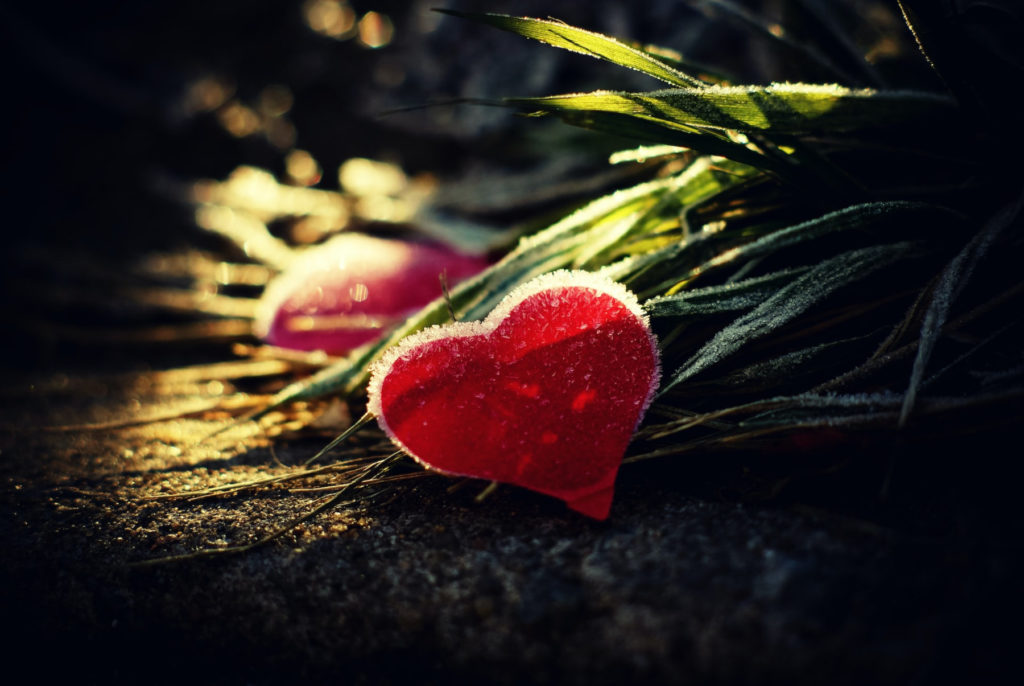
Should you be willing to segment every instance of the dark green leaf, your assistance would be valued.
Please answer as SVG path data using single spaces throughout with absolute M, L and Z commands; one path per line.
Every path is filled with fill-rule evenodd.
M 673 246 L 641 258 L 657 264 L 660 271 L 672 273 L 670 277 L 651 287 L 644 289 L 644 293 L 671 295 L 680 291 L 695 279 L 725 268 L 830 234 L 871 227 L 882 221 L 896 221 L 902 216 L 908 221 L 922 221 L 929 215 L 949 216 L 949 211 L 929 204 L 916 202 L 875 202 L 855 205 L 791 226 L 774 230 L 766 235 L 721 252 L 713 258 L 680 273 L 679 266 L 691 263 L 687 251 L 699 247 L 699 243 Z M 643 266 L 639 261 L 633 268 L 638 269 Z
M 908 253 L 913 243 L 903 242 L 897 244 L 877 246 L 850 251 L 819 263 L 803 275 L 775 292 L 772 296 L 748 313 L 740 317 L 719 332 L 676 371 L 662 389 L 662 393 L 731 355 L 748 343 L 762 337 L 788 323 L 841 287 L 865 278 L 878 269 L 889 264 Z
M 759 305 L 773 294 L 782 286 L 791 282 L 807 271 L 810 267 L 798 267 L 774 272 L 766 275 L 741 281 L 704 288 L 684 291 L 674 295 L 653 298 L 644 303 L 643 307 L 652 318 L 692 316 L 700 316 L 747 310 Z
M 974 237 L 945 268 L 938 279 L 922 324 L 920 342 L 899 419 L 900 426 L 904 425 L 913 409 L 919 389 L 929 360 L 947 319 L 953 302 L 970 279 L 977 264 L 988 251 L 997 235 L 1015 219 L 1024 203 L 1024 196 L 1020 196 L 1016 201 L 1001 209 Z
M 483 14 L 458 12 L 453 10 L 440 9 L 436 11 L 485 23 L 498 28 L 557 47 L 583 54 L 636 70 L 670 84 L 678 86 L 702 87 L 707 84 L 698 79 L 670 66 L 664 61 L 642 50 L 630 46 L 616 39 L 593 32 L 581 29 L 556 21 L 488 13 Z

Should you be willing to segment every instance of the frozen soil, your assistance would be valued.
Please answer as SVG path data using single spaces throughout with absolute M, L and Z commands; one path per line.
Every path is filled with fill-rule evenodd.
M 8 664 L 31 670 L 42 680 L 71 676 L 84 682 L 621 683 L 923 683 L 1011 678 L 1019 606 L 1020 518 L 1002 496 L 1008 488 L 985 488 L 917 458 L 891 439 L 855 452 L 871 469 L 836 469 L 838 476 L 806 476 L 816 457 L 774 472 L 759 469 L 756 455 L 688 456 L 686 464 L 627 464 L 623 469 L 611 518 L 602 524 L 568 511 L 557 500 L 503 487 L 480 504 L 474 498 L 484 485 L 430 476 L 395 483 L 374 497 L 336 508 L 263 548 L 232 556 L 141 567 L 129 563 L 209 546 L 253 540 L 308 509 L 317 495 L 276 488 L 186 502 L 152 497 L 297 470 L 296 466 L 326 440 L 320 435 L 270 441 L 255 428 L 240 428 L 208 443 L 195 442 L 225 421 L 222 416 L 113 428 L 94 423 L 127 416 L 148 416 L 195 403 L 164 389 L 41 376 L 35 387 L 12 383 L 4 399 L 0 544 L 5 552 L 0 592 L 8 638 Z M 896 504 L 877 505 L 877 478 L 888 470 Z M 363 432 L 355 447 L 374 454 L 384 449 L 373 430 Z M 60 432 L 44 428 L 94 422 Z

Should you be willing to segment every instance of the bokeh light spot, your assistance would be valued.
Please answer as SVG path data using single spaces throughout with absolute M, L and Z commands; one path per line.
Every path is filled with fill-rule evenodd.
M 276 84 L 265 87 L 261 92 L 259 98 L 259 108 L 262 113 L 271 117 L 280 117 L 287 113 L 291 108 L 293 104 L 293 96 L 290 90 L 285 86 Z
M 358 302 L 362 302 L 366 300 L 369 294 L 368 288 L 366 284 L 361 282 L 355 284 L 349 288 L 349 294 L 353 301 Z
M 339 181 L 344 190 L 357 196 L 390 196 L 397 195 L 405 189 L 408 183 L 408 179 L 403 171 L 397 165 L 363 158 L 351 158 L 343 163 L 339 169 Z
M 297 149 L 290 152 L 285 159 L 286 173 L 291 180 L 300 185 L 309 186 L 316 184 L 322 177 L 321 167 L 309 152 Z
M 233 87 L 226 82 L 216 77 L 208 76 L 200 79 L 189 85 L 185 97 L 185 110 L 191 114 L 212 111 L 222 106 L 233 94 Z
M 350 38 L 354 33 L 356 18 L 355 12 L 348 3 L 337 0 L 309 0 L 302 6 L 307 25 L 313 30 L 323 35 L 340 40 Z
M 361 18 L 358 25 L 358 33 L 360 42 L 366 46 L 374 49 L 383 47 L 391 42 L 394 32 L 393 24 L 387 15 L 373 11 L 369 11 Z
M 294 125 L 285 119 L 281 118 L 273 118 L 265 123 L 265 134 L 269 142 L 275 147 L 281 150 L 286 150 L 290 148 L 294 145 L 296 138 L 296 133 Z
M 232 135 L 239 138 L 251 135 L 260 129 L 261 123 L 259 116 L 251 109 L 236 101 L 232 101 L 218 111 L 218 118 L 222 126 Z

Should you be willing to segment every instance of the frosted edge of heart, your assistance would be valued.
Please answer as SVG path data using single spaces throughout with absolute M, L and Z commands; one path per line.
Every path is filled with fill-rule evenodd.
M 485 336 L 493 332 L 521 302 L 541 292 L 557 288 L 588 288 L 616 299 L 641 323 L 649 338 L 654 362 L 650 385 L 633 429 L 641 423 L 660 385 L 661 371 L 657 341 L 651 330 L 649 319 L 635 295 L 622 284 L 596 273 L 579 270 L 556 270 L 542 275 L 513 289 L 484 320 L 477 322 L 453 322 L 429 327 L 407 337 L 387 350 L 370 368 L 370 379 L 367 387 L 369 412 L 375 416 L 380 426 L 395 444 L 421 464 L 435 471 L 457 476 L 470 476 L 439 469 L 423 460 L 405 445 L 389 427 L 383 412 L 381 393 L 383 382 L 394 363 L 410 350 L 439 339 Z

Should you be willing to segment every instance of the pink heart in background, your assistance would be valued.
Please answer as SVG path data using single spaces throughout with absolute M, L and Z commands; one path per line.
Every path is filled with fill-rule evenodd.
M 598 520 L 608 517 L 617 472 L 628 443 L 651 401 L 660 379 L 658 351 L 649 324 L 634 295 L 620 284 L 588 272 L 561 271 L 545 275 L 515 289 L 483 322 L 456 323 L 433 327 L 401 341 L 374 366 L 369 388 L 369 408 L 393 441 L 426 467 L 446 473 L 514 484 L 564 500 L 569 507 Z
M 343 233 L 321 245 L 306 251 L 267 287 L 261 300 L 254 325 L 256 335 L 272 345 L 299 350 L 323 350 L 332 354 L 341 354 L 375 339 L 442 294 L 439 276 L 444 271 L 451 286 L 489 266 L 485 258 L 458 253 L 440 244 L 378 238 L 356 233 Z

